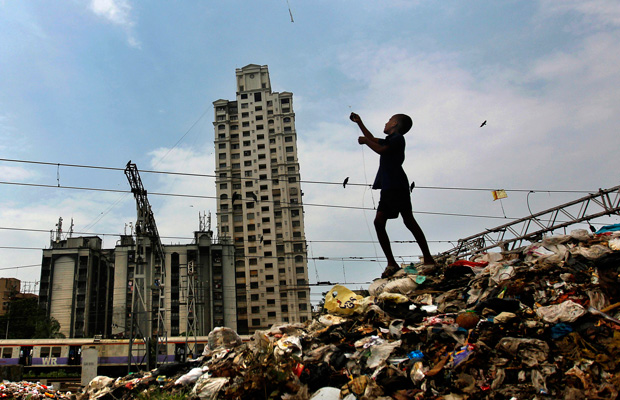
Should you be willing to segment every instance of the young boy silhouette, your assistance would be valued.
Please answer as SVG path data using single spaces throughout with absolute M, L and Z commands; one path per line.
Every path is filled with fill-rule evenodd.
M 351 112 L 350 119 L 357 124 L 364 136 L 358 137 L 358 143 L 369 147 L 380 156 L 380 165 L 372 189 L 381 189 L 380 199 L 374 223 L 380 245 L 387 259 L 387 266 L 381 277 L 386 278 L 394 274 L 400 269 L 393 255 L 386 229 L 387 219 L 395 219 L 400 214 L 406 227 L 411 231 L 423 254 L 423 264 L 428 265 L 436 265 L 431 255 L 423 232 L 413 216 L 408 178 L 402 167 L 405 157 L 405 143 L 404 136 L 411 128 L 413 123 L 410 117 L 404 114 L 397 114 L 391 117 L 385 125 L 384 132 L 387 136 L 383 139 L 375 138 L 370 131 L 366 128 L 359 115 Z

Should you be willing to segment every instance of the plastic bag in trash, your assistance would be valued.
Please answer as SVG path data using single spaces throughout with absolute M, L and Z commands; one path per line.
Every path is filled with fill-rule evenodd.
M 178 378 L 175 382 L 175 385 L 186 385 L 195 383 L 203 374 L 204 373 L 202 368 L 198 367 L 192 369 L 187 373 Z
M 229 380 L 229 378 L 225 377 L 211 377 L 210 374 L 206 373 L 199 378 L 196 383 L 192 391 L 192 395 L 197 396 L 201 399 L 206 400 L 214 400 L 218 398 L 218 393 Z
M 567 300 L 562 303 L 537 308 L 536 311 L 537 315 L 545 322 L 553 324 L 560 322 L 573 322 L 586 313 L 586 310 L 580 305 L 571 300 Z
M 358 306 L 358 302 L 362 300 L 363 296 L 355 294 L 355 293 L 344 286 L 340 285 L 336 285 L 326 294 L 324 308 L 331 313 L 345 315 L 350 315 L 357 311 Z
M 233 329 L 225 327 L 217 327 L 209 333 L 208 338 L 208 349 L 212 351 L 223 349 L 231 349 L 238 346 L 242 344 L 242 341 L 240 337 Z
M 401 340 L 399 340 L 389 343 L 385 343 L 381 344 L 371 347 L 371 354 L 367 361 L 367 367 L 373 369 L 378 367 L 384 363 L 389 357 L 393 350 L 401 345 Z
M 276 347 L 274 350 L 275 354 L 280 357 L 289 354 L 298 357 L 302 357 L 302 347 L 301 342 L 299 337 L 291 336 L 287 336 L 282 338 L 276 342 Z
M 323 387 L 314 393 L 310 398 L 310 400 L 340 400 L 340 389 L 332 387 Z

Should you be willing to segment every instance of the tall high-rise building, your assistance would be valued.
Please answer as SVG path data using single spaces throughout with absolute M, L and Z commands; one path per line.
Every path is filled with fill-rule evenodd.
M 220 99 L 214 102 L 215 122 L 217 213 L 219 236 L 232 237 L 235 247 L 235 267 L 237 307 L 237 329 L 241 334 L 269 327 L 275 323 L 305 322 L 311 315 L 301 187 L 292 92 L 272 92 L 268 67 L 251 64 L 236 70 L 236 99 L 232 101 Z

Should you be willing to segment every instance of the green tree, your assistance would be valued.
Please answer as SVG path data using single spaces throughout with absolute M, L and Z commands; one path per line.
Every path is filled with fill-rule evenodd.
M 0 327 L 3 331 L 0 337 L 19 339 L 48 338 L 61 338 L 65 336 L 60 331 L 60 325 L 57 320 L 46 315 L 45 311 L 38 306 L 38 302 L 36 298 L 30 298 L 26 299 L 12 299 L 9 303 L 8 313 L 0 318 Z

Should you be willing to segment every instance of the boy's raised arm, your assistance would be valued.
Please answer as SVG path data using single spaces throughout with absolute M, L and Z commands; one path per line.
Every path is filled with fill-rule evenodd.
M 357 124 L 364 136 L 358 137 L 358 143 L 363 145 L 364 144 L 368 145 L 372 150 L 378 154 L 384 153 L 388 148 L 388 146 L 380 145 L 379 143 L 379 139 L 374 137 L 370 131 L 366 128 L 359 115 L 352 112 L 350 116 L 350 119 Z

